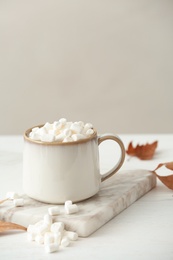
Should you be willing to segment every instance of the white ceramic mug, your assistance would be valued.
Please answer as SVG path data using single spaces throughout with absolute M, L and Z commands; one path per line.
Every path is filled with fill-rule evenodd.
M 97 137 L 97 133 L 94 129 L 94 134 L 88 138 L 81 140 L 67 143 L 59 142 L 53 142 L 49 143 L 33 140 L 29 138 L 30 128 L 24 134 L 23 168 L 23 188 L 25 193 L 32 198 L 46 203 L 61 204 L 68 200 L 75 202 L 81 201 L 94 195 L 100 190 L 100 183 L 110 177 L 118 171 L 124 162 L 125 154 L 125 149 L 122 141 L 118 136 L 111 134 L 105 134 Z M 99 150 L 98 148 L 99 144 L 107 140 L 112 140 L 118 143 L 121 150 L 121 154 L 119 160 L 111 170 L 102 175 L 100 174 L 99 159 Z

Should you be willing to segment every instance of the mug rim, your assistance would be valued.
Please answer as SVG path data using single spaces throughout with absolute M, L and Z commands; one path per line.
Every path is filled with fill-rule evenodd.
M 94 132 L 91 136 L 85 138 L 80 140 L 69 142 L 61 142 L 63 141 L 59 142 L 60 141 L 44 142 L 45 141 L 31 139 L 29 136 L 29 134 L 32 130 L 32 129 L 36 127 L 41 127 L 45 125 L 43 124 L 39 124 L 41 125 L 37 125 L 26 130 L 23 135 L 24 139 L 25 140 L 32 143 L 43 145 L 72 145 L 83 143 L 85 143 L 97 137 L 97 132 L 95 128 L 93 128 Z

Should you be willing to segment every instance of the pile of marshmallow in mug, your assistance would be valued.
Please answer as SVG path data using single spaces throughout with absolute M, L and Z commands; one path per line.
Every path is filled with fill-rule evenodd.
M 73 122 L 68 122 L 66 118 L 62 118 L 52 123 L 46 123 L 41 127 L 35 127 L 31 129 L 33 130 L 29 133 L 29 137 L 34 140 L 37 140 L 45 142 L 55 142 L 53 141 L 60 142 L 71 142 L 76 141 L 87 138 L 87 137 L 91 136 L 94 132 L 93 127 L 91 123 L 86 123 L 86 125 L 83 121 Z

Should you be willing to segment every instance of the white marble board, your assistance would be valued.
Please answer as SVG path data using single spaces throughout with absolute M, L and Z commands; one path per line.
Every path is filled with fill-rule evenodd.
M 64 205 L 59 205 L 61 209 L 61 214 L 56 217 L 56 221 L 64 221 L 66 230 L 76 231 L 80 237 L 86 237 L 90 235 L 133 203 L 138 199 L 149 191 L 156 186 L 156 179 L 155 175 L 148 171 L 144 170 L 138 170 L 132 171 L 121 171 L 112 177 L 101 184 L 101 189 L 96 195 L 91 198 L 79 203 L 77 203 L 79 208 L 79 212 L 74 214 L 69 215 L 65 214 L 64 209 Z M 47 209 L 52 205 L 48 204 L 42 203 L 32 199 L 25 195 L 23 195 L 25 203 L 24 207 L 14 207 L 12 201 L 6 201 L 4 204 L 0 205 L 0 220 L 8 221 L 28 227 L 29 224 L 33 224 L 42 219 L 44 215 L 48 212 Z

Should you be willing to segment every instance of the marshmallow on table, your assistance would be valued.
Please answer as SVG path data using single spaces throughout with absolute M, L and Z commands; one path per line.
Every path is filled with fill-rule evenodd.
M 70 240 L 74 241 L 78 239 L 78 234 L 75 232 L 71 231 L 67 231 L 65 230 L 63 235 L 64 237 L 68 237 Z
M 59 245 L 55 243 L 51 243 L 53 244 L 49 244 L 45 246 L 45 252 L 48 253 L 52 253 L 58 251 L 59 247 Z
M 52 224 L 50 230 L 52 231 L 50 232 L 56 233 L 65 231 L 64 230 L 64 223 L 62 222 L 56 222 Z
M 39 234 L 35 236 L 35 241 L 40 244 L 43 244 L 44 242 L 44 236 L 43 235 L 39 235 Z
M 58 243 L 56 244 L 60 245 L 62 236 L 62 233 L 60 232 L 56 232 L 58 233 L 53 233 L 54 237 L 54 243 Z
M 66 247 L 70 244 L 70 241 L 68 237 L 63 237 L 61 241 L 61 246 Z
M 36 226 L 35 232 L 37 233 L 35 234 L 41 234 L 41 235 L 45 234 L 48 230 L 49 232 L 50 226 L 51 225 L 44 223 L 41 225 Z
M 39 221 L 33 225 L 29 225 L 27 229 L 27 237 L 29 241 L 35 241 L 39 244 L 44 244 L 46 253 L 50 253 L 58 251 L 59 247 L 59 246 L 66 247 L 70 244 L 70 241 L 74 241 L 77 240 L 78 236 L 79 235 L 75 232 L 71 231 L 66 231 L 64 228 L 64 223 L 62 222 L 54 222 L 52 225 L 52 215 L 48 214 L 45 214 L 42 220 Z M 76 204 L 73 204 L 71 200 L 67 200 L 65 203 L 65 210 L 66 208 L 69 213 L 68 214 L 78 211 L 78 208 Z M 52 214 L 58 214 L 59 212 L 59 206 L 49 207 L 48 212 Z
M 51 232 L 46 232 L 44 235 L 44 244 L 49 244 L 54 243 L 54 234 Z
M 35 241 L 35 237 L 37 236 L 33 233 L 28 233 L 27 236 L 28 241 Z

